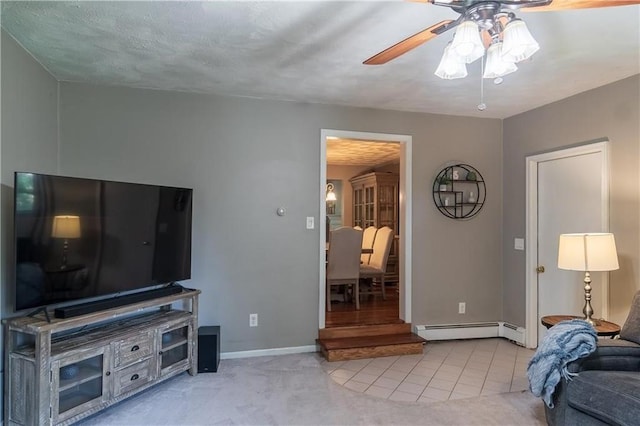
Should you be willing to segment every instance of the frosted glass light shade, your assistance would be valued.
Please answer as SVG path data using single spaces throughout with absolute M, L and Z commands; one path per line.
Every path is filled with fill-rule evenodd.
M 335 187 L 333 183 L 327 183 L 326 188 L 326 196 L 325 200 L 328 201 L 337 201 L 337 199 L 336 195 L 334 191 Z
M 484 46 L 481 39 L 478 25 L 474 22 L 470 21 L 464 21 L 457 28 L 451 47 L 453 52 L 466 63 L 471 63 L 484 55 Z
M 485 78 L 494 78 L 501 77 L 516 71 L 518 67 L 512 62 L 507 62 L 502 59 L 502 54 L 503 42 L 495 42 L 489 46 L 487 53 L 487 57 L 485 69 L 483 76 Z
M 80 224 L 80 220 L 79 216 L 60 215 L 54 217 L 51 236 L 55 238 L 79 238 L 81 235 Z
M 443 79 L 452 79 L 463 78 L 467 76 L 467 71 L 465 63 L 460 58 L 455 55 L 451 49 L 451 42 L 445 48 L 442 58 L 434 74 Z
M 539 45 L 529 31 L 524 21 L 518 19 L 514 19 L 507 24 L 503 33 L 502 59 L 507 62 L 519 62 L 530 57 L 540 49 Z
M 609 271 L 619 269 L 619 266 L 614 235 L 610 233 L 579 233 L 577 234 L 561 234 L 559 238 L 558 268 L 566 270 L 586 271 L 590 272 L 597 271 Z

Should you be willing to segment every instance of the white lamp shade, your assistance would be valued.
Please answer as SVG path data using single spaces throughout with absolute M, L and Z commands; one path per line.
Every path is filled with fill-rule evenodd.
M 614 235 L 610 233 L 579 233 L 577 234 L 561 234 L 559 239 L 558 268 L 560 269 L 582 271 L 609 271 L 619 269 L 619 266 Z
M 457 28 L 451 47 L 452 51 L 465 63 L 471 63 L 484 55 L 484 46 L 481 39 L 478 24 L 472 21 L 464 21 Z
M 55 238 L 80 238 L 81 234 L 80 225 L 80 220 L 79 216 L 60 215 L 54 217 L 51 236 Z
M 532 56 L 540 47 L 529 31 L 524 21 L 519 19 L 515 19 L 506 24 L 503 34 L 503 38 L 502 57 L 505 62 L 519 62 Z
M 442 58 L 434 74 L 443 79 L 452 79 L 463 78 L 467 76 L 467 70 L 464 62 L 451 51 L 451 42 L 445 48 Z
M 483 76 L 485 78 L 494 78 L 501 77 L 516 71 L 518 67 L 512 62 L 505 62 L 502 58 L 502 54 L 503 42 L 495 42 L 489 46 L 487 53 L 487 57 L 485 69 Z

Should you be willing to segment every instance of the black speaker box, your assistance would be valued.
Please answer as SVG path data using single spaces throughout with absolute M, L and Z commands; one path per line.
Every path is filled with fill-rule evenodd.
M 198 328 L 198 373 L 217 372 L 220 359 L 220 326 L 202 326 Z

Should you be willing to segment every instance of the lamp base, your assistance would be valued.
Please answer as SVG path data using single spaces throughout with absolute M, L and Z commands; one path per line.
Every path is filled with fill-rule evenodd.
M 594 327 L 600 326 L 602 324 L 601 320 L 597 319 L 588 318 L 584 317 L 583 320 L 587 322 Z
M 67 267 L 67 263 L 68 243 L 68 239 L 65 239 L 63 245 L 63 250 L 60 268 L 60 270 L 65 270 Z
M 597 320 L 591 319 L 594 312 L 590 302 L 591 298 L 591 290 L 592 288 L 590 284 L 591 282 L 590 274 L 587 270 L 585 273 L 584 283 L 585 299 L 585 304 L 583 308 L 584 320 L 594 327 L 599 325 Z

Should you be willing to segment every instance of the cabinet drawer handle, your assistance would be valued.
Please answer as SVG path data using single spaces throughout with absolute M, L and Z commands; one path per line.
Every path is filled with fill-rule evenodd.
M 108 370 L 105 374 L 107 375 L 105 376 L 110 376 L 111 372 L 109 371 Z
M 134 352 L 140 349 L 141 348 L 137 345 L 134 345 L 131 349 L 132 352 Z
M 130 380 L 133 381 L 137 380 L 139 377 L 139 375 L 137 374 L 133 374 L 135 375 L 132 375 Z

